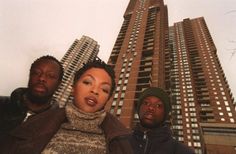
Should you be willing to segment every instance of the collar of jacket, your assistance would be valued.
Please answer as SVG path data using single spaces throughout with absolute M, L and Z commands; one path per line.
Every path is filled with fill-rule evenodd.
M 158 142 L 163 142 L 172 138 L 171 133 L 171 131 L 168 125 L 164 125 L 160 127 L 152 129 L 152 130 L 144 132 L 141 128 L 140 124 L 138 124 L 135 128 L 133 132 L 134 135 L 141 140 L 142 139 L 144 138 L 144 135 L 148 135 L 147 136 L 149 140 L 154 140 Z
M 18 88 L 14 90 L 11 94 L 10 98 L 11 102 L 10 107 L 12 111 L 13 108 L 14 112 L 26 112 L 27 110 L 26 106 L 24 106 L 22 102 L 23 102 L 23 96 L 26 92 L 28 88 L 24 88 L 20 87 L 22 88 Z
M 25 139 L 32 139 L 36 136 L 45 136 L 49 134 L 54 134 L 59 129 L 61 124 L 66 120 L 65 112 L 64 108 L 53 108 L 41 113 L 34 116 L 28 119 L 27 122 L 23 123 L 10 132 L 10 135 L 18 138 Z

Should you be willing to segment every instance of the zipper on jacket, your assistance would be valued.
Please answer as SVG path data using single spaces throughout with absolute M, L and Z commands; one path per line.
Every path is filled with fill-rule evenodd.
M 147 130 L 146 132 L 145 130 L 143 138 L 145 141 L 144 154 L 146 154 L 149 142 L 147 134 Z

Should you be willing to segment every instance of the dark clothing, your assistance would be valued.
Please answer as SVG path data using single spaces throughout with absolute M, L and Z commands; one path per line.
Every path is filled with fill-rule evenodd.
M 49 110 L 39 114 L 29 119 L 27 122 L 23 123 L 11 132 L 9 136 L 0 144 L 0 148 L 1 154 L 37 154 L 41 153 L 54 135 L 58 130 L 63 123 L 67 121 L 64 107 L 55 109 Z M 104 131 L 108 148 L 109 154 L 133 154 L 131 146 L 127 137 L 130 131 L 123 126 L 118 120 L 111 115 L 108 112 L 105 118 L 101 125 L 101 127 Z
M 131 139 L 131 143 L 135 154 L 194 154 L 193 150 L 190 149 L 190 148 L 183 144 L 177 141 L 172 138 L 171 133 L 169 127 L 165 126 L 153 129 L 153 130 L 146 132 L 141 131 L 140 127 L 137 126 L 134 130 L 132 135 L 130 139 Z
M 24 105 L 23 101 L 23 97 L 26 92 L 27 92 L 27 88 L 17 88 L 17 89 L 13 91 L 10 97 L 5 97 L 1 99 L 0 100 L 0 140 L 1 138 L 1 137 L 9 132 L 15 128 L 23 122 L 27 115 L 27 111 L 28 111 L 27 107 Z M 54 104 L 50 107 L 52 108 L 58 105 L 56 104 L 58 103 L 52 103 Z
M 27 88 L 21 88 L 19 89 L 15 89 L 17 90 L 13 91 L 10 97 L 6 98 L 3 100 L 1 100 L 0 111 L 0 133 L 4 133 L 9 131 L 11 130 L 21 123 L 24 119 L 26 115 L 27 110 L 26 107 L 24 107 L 22 102 L 23 98 L 23 94 L 25 93 L 26 89 Z

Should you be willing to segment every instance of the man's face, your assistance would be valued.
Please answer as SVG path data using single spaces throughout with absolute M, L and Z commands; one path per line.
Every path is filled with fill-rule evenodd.
M 31 70 L 28 84 L 29 92 L 28 94 L 30 98 L 33 103 L 45 103 L 50 99 L 57 88 L 60 82 L 59 79 L 60 72 L 60 68 L 58 64 L 55 61 L 51 60 L 45 59 L 38 62 L 37 63 Z
M 146 128 L 153 128 L 157 127 L 163 122 L 164 118 L 164 106 L 161 100 L 158 98 L 154 96 L 149 96 L 145 98 L 144 99 L 140 107 L 139 113 L 139 117 L 141 125 Z

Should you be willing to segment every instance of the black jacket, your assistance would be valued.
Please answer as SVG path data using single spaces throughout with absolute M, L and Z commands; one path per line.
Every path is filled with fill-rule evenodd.
M 0 133 L 7 133 L 21 123 L 24 119 L 26 117 L 27 109 L 24 105 L 23 107 L 22 99 L 23 101 L 23 95 L 26 91 L 26 88 L 19 88 L 15 90 L 14 90 L 11 95 L 10 97 L 6 97 L 3 101 L 3 99 L 1 99 L 0 106 Z
M 0 100 L 0 140 L 1 138 L 1 137 L 15 128 L 22 123 L 27 115 L 27 111 L 28 111 L 27 107 L 24 105 L 23 100 L 23 95 L 27 92 L 27 88 L 17 88 L 12 92 L 10 97 L 1 97 Z M 57 106 L 57 103 L 53 103 L 54 105 L 50 107 L 52 108 L 53 106 L 53 108 Z
M 171 135 L 171 132 L 168 126 L 165 126 L 153 129 L 153 130 L 146 132 L 141 131 L 140 127 L 137 126 L 134 130 L 132 135 L 130 139 L 131 139 L 131 143 L 135 154 L 194 154 L 193 150 L 188 147 L 185 145 L 173 139 Z

